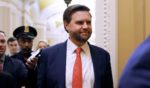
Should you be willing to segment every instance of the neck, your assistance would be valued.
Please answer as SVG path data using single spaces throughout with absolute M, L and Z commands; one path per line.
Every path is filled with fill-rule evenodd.
M 70 39 L 73 43 L 79 47 L 83 46 L 86 42 L 76 41 L 74 41 Z

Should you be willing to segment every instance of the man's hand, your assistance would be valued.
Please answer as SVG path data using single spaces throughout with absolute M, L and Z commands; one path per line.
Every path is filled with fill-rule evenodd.
M 36 67 L 38 60 L 36 57 L 30 60 L 28 60 L 27 59 L 26 64 L 28 67 L 28 68 L 33 69 Z

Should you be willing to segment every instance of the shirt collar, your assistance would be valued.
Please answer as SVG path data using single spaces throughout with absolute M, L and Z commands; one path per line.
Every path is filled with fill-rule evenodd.
M 68 50 L 72 52 L 73 54 L 75 51 L 78 47 L 69 39 L 68 38 L 67 45 Z M 88 53 L 89 51 L 89 46 L 87 42 L 85 44 L 81 46 L 82 49 L 84 53 Z

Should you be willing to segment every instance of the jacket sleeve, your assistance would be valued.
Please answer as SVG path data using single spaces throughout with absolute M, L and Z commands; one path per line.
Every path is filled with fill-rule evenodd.
M 41 57 L 39 59 L 37 69 L 37 73 L 38 71 L 37 76 L 37 87 L 40 88 L 46 88 L 46 78 L 45 80 L 46 74 L 46 57 L 42 54 L 44 53 L 41 53 Z

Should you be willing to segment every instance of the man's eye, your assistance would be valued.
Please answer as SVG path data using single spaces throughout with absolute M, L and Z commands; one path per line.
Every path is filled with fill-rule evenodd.
M 91 24 L 91 21 L 88 21 L 87 23 L 88 25 Z
M 83 21 L 79 21 L 76 23 L 82 25 L 83 23 Z
M 25 41 L 20 41 L 23 43 L 25 43 Z
M 1 43 L 5 43 L 5 40 L 0 40 Z

